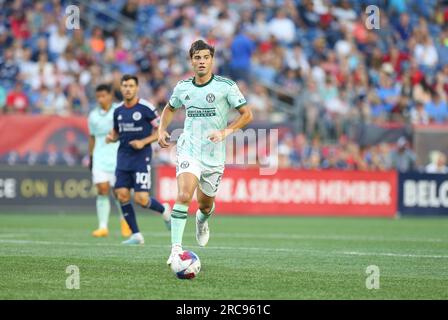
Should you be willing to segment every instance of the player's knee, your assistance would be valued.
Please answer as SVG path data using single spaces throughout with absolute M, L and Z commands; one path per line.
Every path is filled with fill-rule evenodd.
M 116 194 L 117 198 L 120 203 L 126 203 L 130 201 L 130 195 L 128 194 L 119 192 L 119 193 Z
M 99 186 L 97 189 L 98 196 L 99 195 L 108 195 L 109 193 L 109 187 L 107 186 Z
M 193 194 L 189 192 L 185 192 L 181 191 L 182 192 L 179 192 L 177 196 L 177 201 L 175 202 L 180 203 L 185 205 L 189 205 L 192 199 Z
M 135 203 L 136 203 L 143 207 L 147 207 L 150 201 L 148 196 L 138 195 L 136 194 L 134 197 L 134 199 Z
M 211 212 L 213 205 L 214 204 L 204 203 L 199 203 L 199 207 L 200 211 L 206 214 L 209 214 Z

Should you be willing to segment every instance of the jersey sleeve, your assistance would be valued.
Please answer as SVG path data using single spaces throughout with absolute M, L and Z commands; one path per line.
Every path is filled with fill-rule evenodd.
M 154 109 L 152 109 L 148 108 L 147 114 L 147 118 L 153 127 L 155 128 L 159 127 L 160 117 L 157 110 L 156 110 L 154 106 Z
M 245 98 L 241 92 L 236 84 L 233 84 L 229 89 L 227 96 L 227 100 L 231 108 L 239 109 L 241 107 L 247 104 L 247 102 Z
M 179 84 L 177 84 L 174 88 L 173 92 L 169 100 L 169 104 L 172 108 L 177 109 L 181 107 L 182 107 L 182 102 L 180 96 L 180 91 Z

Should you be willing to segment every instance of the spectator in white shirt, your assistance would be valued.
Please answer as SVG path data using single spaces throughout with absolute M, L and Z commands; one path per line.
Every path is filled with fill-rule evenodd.
M 425 172 L 427 173 L 436 174 L 434 173 L 447 174 L 448 172 L 448 168 L 446 165 L 446 155 L 443 153 L 439 151 L 433 151 L 430 156 L 431 160 L 431 161 L 425 168 Z
M 270 33 L 278 40 L 283 43 L 288 44 L 292 43 L 295 38 L 295 26 L 292 20 L 288 17 L 283 9 L 278 9 L 278 10 L 274 18 L 268 23 Z

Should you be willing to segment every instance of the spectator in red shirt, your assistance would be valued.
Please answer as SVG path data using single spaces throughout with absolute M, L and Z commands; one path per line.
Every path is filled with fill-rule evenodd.
M 29 109 L 29 101 L 26 95 L 23 90 L 23 86 L 21 82 L 17 82 L 13 90 L 12 91 L 8 93 L 6 100 L 6 113 L 27 113 Z
M 12 16 L 10 19 L 11 28 L 14 38 L 19 39 L 25 40 L 29 38 L 30 36 L 30 29 L 28 25 L 24 12 L 20 11 L 16 11 Z

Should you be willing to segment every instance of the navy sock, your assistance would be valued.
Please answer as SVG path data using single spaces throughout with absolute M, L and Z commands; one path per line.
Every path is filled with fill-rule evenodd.
M 150 201 L 147 207 L 148 208 L 152 210 L 156 211 L 162 214 L 163 213 L 165 209 L 164 207 L 159 201 L 152 197 L 150 197 Z
M 123 215 L 133 234 L 139 232 L 139 229 L 137 225 L 136 217 L 134 209 L 131 203 L 129 202 L 125 204 L 121 204 L 121 207 Z

